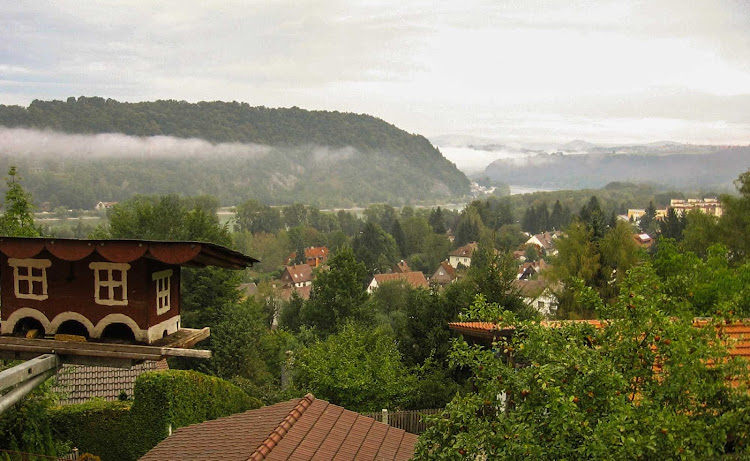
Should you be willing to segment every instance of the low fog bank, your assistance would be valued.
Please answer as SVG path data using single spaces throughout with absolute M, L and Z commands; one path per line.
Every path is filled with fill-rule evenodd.
M 104 158 L 108 157 L 145 159 L 149 158 L 192 157 L 214 157 L 241 156 L 247 158 L 260 158 L 271 152 L 271 147 L 257 144 L 225 143 L 214 143 L 194 138 L 188 139 L 165 136 L 140 137 L 114 133 L 85 135 L 79 134 L 69 134 L 47 130 L 0 127 L 0 154 L 8 156 L 70 158 Z M 320 155 L 330 154 L 326 149 Z

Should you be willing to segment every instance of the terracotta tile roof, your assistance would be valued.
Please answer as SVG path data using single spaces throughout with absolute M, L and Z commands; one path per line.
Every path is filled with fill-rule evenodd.
M 56 383 L 53 389 L 64 396 L 59 402 L 64 405 L 82 403 L 94 398 L 101 398 L 108 401 L 113 401 L 117 400 L 121 392 L 125 391 L 129 397 L 133 398 L 133 391 L 136 379 L 143 373 L 147 371 L 162 370 L 169 369 L 165 359 L 157 362 L 149 361 L 128 369 L 93 366 L 69 365 L 64 365 L 62 369 L 56 376 Z
M 412 286 L 415 287 L 428 287 L 429 285 L 423 273 L 419 271 L 413 271 L 411 272 L 383 274 L 376 274 L 373 279 L 377 284 L 379 286 L 386 282 L 400 280 L 404 280 Z
M 478 242 L 471 242 L 449 253 L 449 256 L 466 257 L 471 258 L 473 253 L 478 247 Z
M 324 258 L 328 256 L 329 251 L 327 247 L 324 246 L 320 247 L 311 247 L 305 249 L 305 256 L 307 259 L 316 258 Z
M 310 247 L 304 249 L 305 257 L 305 262 L 312 265 L 314 267 L 325 262 L 327 258 L 329 253 L 329 249 L 324 246 L 319 247 Z M 285 265 L 288 265 L 297 258 L 297 251 L 290 253 L 285 262 Z
M 742 322 L 738 322 L 721 326 L 721 332 L 725 335 L 729 345 L 729 354 L 733 356 L 740 356 L 750 358 L 750 320 L 746 320 Z M 494 323 L 488 322 L 454 322 L 449 324 L 449 328 L 458 333 L 471 337 L 482 339 L 491 339 L 501 336 L 511 334 L 513 329 L 512 327 L 500 329 Z M 564 320 L 542 321 L 541 325 L 554 328 L 573 323 L 587 323 L 597 328 L 604 328 L 609 322 L 595 319 L 589 319 L 587 320 Z M 696 318 L 693 323 L 694 326 L 699 327 L 705 326 L 709 321 L 709 319 Z
M 397 273 L 402 273 L 411 272 L 411 270 L 407 263 L 403 260 L 402 260 L 393 266 L 392 272 Z
M 407 460 L 412 457 L 417 436 L 381 423 L 343 408 L 315 398 L 309 394 L 301 399 L 295 399 L 259 409 L 182 428 L 156 446 L 141 459 L 145 461 L 198 460 L 213 459 L 245 461 L 314 460 Z
M 312 267 L 307 264 L 297 264 L 299 265 L 285 266 L 285 272 L 288 272 L 289 276 L 289 281 L 292 283 L 302 283 L 312 281 L 313 278 L 312 273 Z

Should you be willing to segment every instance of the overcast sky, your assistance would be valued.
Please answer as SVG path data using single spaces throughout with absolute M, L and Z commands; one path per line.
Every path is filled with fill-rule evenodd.
M 4 1 L 0 15 L 0 103 L 26 105 L 35 99 L 64 99 L 70 96 L 101 96 L 126 101 L 163 99 L 244 101 L 252 105 L 347 111 L 373 114 L 408 131 L 427 135 L 462 134 L 486 137 L 506 142 L 564 142 L 575 139 L 614 143 L 665 140 L 705 143 L 750 144 L 750 0 L 560 1 L 463 1 L 459 2 L 283 1 L 100 1 Z

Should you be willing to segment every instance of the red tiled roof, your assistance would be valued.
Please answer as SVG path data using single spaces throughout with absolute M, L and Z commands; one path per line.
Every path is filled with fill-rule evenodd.
M 327 258 L 329 251 L 328 247 L 322 246 L 320 247 L 310 247 L 304 249 L 305 257 L 306 262 L 315 262 L 318 264 L 324 262 Z M 286 265 L 295 260 L 297 256 L 297 252 L 296 251 L 289 254 L 288 258 L 286 259 L 285 264 Z M 316 262 L 315 260 L 319 260 Z
M 327 247 L 324 246 L 320 247 L 311 247 L 305 249 L 305 257 L 309 259 L 310 258 L 322 258 L 327 257 L 329 251 Z
M 449 253 L 449 256 L 467 257 L 471 258 L 473 253 L 478 247 L 478 242 L 471 242 Z
M 419 271 L 412 271 L 412 272 L 381 274 L 374 275 L 374 279 L 379 286 L 386 282 L 400 280 L 404 280 L 412 286 L 415 287 L 428 287 L 429 285 L 423 273 Z
M 412 457 L 417 436 L 381 423 L 343 408 L 315 398 L 309 394 L 301 399 L 295 399 L 270 406 L 178 429 L 174 434 L 157 445 L 141 459 L 145 461 L 197 460 L 216 459 L 233 461 L 288 460 L 351 460 L 358 459 L 381 460 L 407 460 Z
M 288 271 L 290 278 L 291 283 L 301 283 L 305 282 L 312 281 L 312 267 L 307 264 L 297 264 L 299 265 L 287 266 L 285 267 L 285 271 Z
M 402 273 L 411 272 L 411 270 L 407 263 L 403 260 L 402 259 L 399 263 L 395 264 L 393 268 L 393 272 L 398 273 Z

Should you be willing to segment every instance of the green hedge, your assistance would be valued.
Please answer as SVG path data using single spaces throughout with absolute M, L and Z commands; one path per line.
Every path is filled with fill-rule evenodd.
M 144 373 L 136 381 L 133 403 L 95 401 L 83 404 L 64 407 L 54 410 L 52 417 L 52 426 L 55 437 L 62 441 L 68 441 L 79 448 L 79 452 L 89 452 L 100 456 L 103 461 L 137 460 L 168 435 L 169 428 L 176 428 L 260 407 L 262 402 L 249 396 L 236 386 L 224 380 L 192 371 L 170 370 Z
M 122 443 L 123 435 L 129 433 L 131 422 L 131 402 L 108 402 L 101 400 L 93 400 L 82 404 L 70 405 L 56 408 L 51 415 L 51 425 L 53 434 L 56 439 L 63 441 L 70 441 L 72 445 L 79 448 L 79 453 L 89 452 L 99 454 L 105 459 L 130 459 L 134 456 L 129 452 L 127 444 Z

